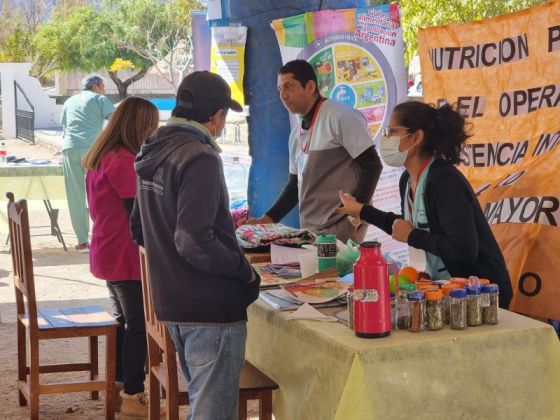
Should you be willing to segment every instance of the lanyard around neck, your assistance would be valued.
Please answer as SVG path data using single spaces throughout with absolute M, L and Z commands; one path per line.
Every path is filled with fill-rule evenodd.
M 321 106 L 325 99 L 321 98 L 313 114 L 310 126 L 305 137 L 305 142 L 303 138 L 304 135 L 301 126 L 300 127 L 299 136 L 300 146 L 302 150 L 307 155 L 309 152 L 310 143 L 315 123 L 319 110 Z

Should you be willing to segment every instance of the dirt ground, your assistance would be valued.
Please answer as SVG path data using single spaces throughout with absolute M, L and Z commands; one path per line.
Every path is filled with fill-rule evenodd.
M 67 209 L 60 209 L 59 223 L 69 249 L 67 253 L 53 236 L 33 236 L 32 241 L 37 300 L 40 308 L 89 305 L 98 304 L 110 311 L 110 306 L 104 281 L 94 278 L 89 271 L 88 255 L 79 253 L 73 250 L 76 239 L 71 228 Z M 14 291 L 11 276 L 11 257 L 5 244 L 6 236 L 0 233 L 0 405 L 1 409 L 0 418 L 7 420 L 29 418 L 28 407 L 19 407 L 17 397 L 17 353 Z M 41 396 L 40 405 L 41 419 L 104 419 L 104 398 L 102 394 L 98 401 L 91 401 L 87 393 L 73 393 L 69 394 Z M 87 360 L 87 339 L 51 340 L 41 345 L 41 361 L 49 363 L 61 363 Z M 9 155 L 25 156 L 31 158 L 58 158 L 57 150 L 27 144 L 19 140 L 6 140 Z M 31 224 L 43 225 L 48 224 L 48 216 L 44 210 L 30 211 Z M 41 375 L 49 382 L 63 379 L 84 377 L 85 373 L 54 374 Z M 5 212 L 4 192 L 9 189 L 9 185 L 0 185 L 0 204 Z M 251 419 L 257 419 L 257 405 L 254 401 L 249 408 Z M 102 370 L 103 363 L 104 345 L 102 341 L 100 352 Z M 188 407 L 181 407 L 181 418 L 185 418 Z M 32 229 L 30 234 L 43 233 L 46 231 L 36 232 Z

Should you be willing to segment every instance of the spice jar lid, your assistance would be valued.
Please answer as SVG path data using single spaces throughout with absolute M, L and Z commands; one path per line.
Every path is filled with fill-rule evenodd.
M 462 286 L 464 286 L 468 284 L 468 279 L 464 278 L 453 278 L 449 281 L 452 283 L 458 284 Z
M 425 292 L 430 291 L 438 290 L 440 289 L 436 286 L 431 284 L 427 284 L 425 285 L 421 285 L 417 287 L 417 290 L 421 290 Z
M 444 285 L 443 285 L 441 289 L 443 294 L 444 295 L 446 296 L 450 294 L 451 290 L 456 289 L 461 287 L 458 284 L 454 283 L 448 283 Z
M 480 293 L 480 287 L 478 287 L 466 286 L 466 291 L 467 295 L 479 295 Z
M 413 284 L 409 283 L 405 283 L 403 284 L 399 284 L 400 291 L 401 290 L 410 291 L 412 291 L 416 290 L 416 286 Z
M 465 298 L 466 296 L 466 290 L 461 288 L 457 288 L 450 291 L 449 296 L 453 298 Z
M 407 297 L 409 301 L 422 301 L 424 298 L 424 292 L 422 291 L 416 291 L 408 293 Z
M 489 284 L 487 285 L 483 285 L 481 288 L 481 293 L 486 293 L 495 294 L 499 293 L 499 288 L 497 284 Z
M 439 287 L 443 287 L 445 285 L 451 283 L 447 280 L 435 280 L 431 282 L 433 283 L 431 284 L 437 285 Z
M 483 285 L 487 285 L 491 283 L 489 279 L 482 278 L 480 279 L 480 283 L 481 287 Z
M 439 289 L 432 290 L 434 289 L 430 290 L 426 290 L 425 292 L 425 296 L 427 300 L 438 300 L 442 299 L 442 291 Z

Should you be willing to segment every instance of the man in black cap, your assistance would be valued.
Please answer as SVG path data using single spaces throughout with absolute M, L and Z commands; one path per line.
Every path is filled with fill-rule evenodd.
M 131 219 L 131 227 L 135 240 L 146 247 L 155 312 L 158 319 L 165 322 L 174 340 L 188 386 L 191 410 L 188 418 L 201 419 L 236 419 L 237 415 L 239 373 L 244 363 L 246 334 L 246 307 L 258 297 L 260 278 L 245 258 L 237 243 L 229 207 L 229 202 L 218 145 L 215 140 L 223 130 L 228 109 L 241 110 L 240 104 L 231 99 L 231 89 L 220 76 L 206 71 L 199 71 L 186 76 L 180 84 L 177 95 L 177 103 L 167 124 L 146 141 L 136 159 L 137 183 L 137 196 Z

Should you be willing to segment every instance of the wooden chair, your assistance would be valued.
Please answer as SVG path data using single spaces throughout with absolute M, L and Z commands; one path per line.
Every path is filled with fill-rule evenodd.
M 39 395 L 46 394 L 85 391 L 91 393 L 91 398 L 95 400 L 99 398 L 99 390 L 106 391 L 106 419 L 114 419 L 115 391 L 116 335 L 118 324 L 111 315 L 98 306 L 38 310 L 36 302 L 32 256 L 27 205 L 25 199 L 14 203 L 14 195 L 8 192 L 8 217 L 17 312 L 18 359 L 18 377 L 19 405 L 24 406 L 30 404 L 30 419 L 39 419 Z M 67 338 L 89 337 L 89 362 L 47 365 L 40 365 L 39 344 L 41 340 Z M 89 380 L 81 381 L 41 384 L 40 373 L 72 372 L 74 371 L 89 371 Z M 107 336 L 105 380 L 98 377 L 98 336 Z M 30 365 L 27 364 L 26 334 L 29 334 Z
M 177 363 L 176 350 L 170 334 L 164 324 L 157 320 L 154 312 L 149 277 L 148 264 L 145 249 L 140 247 L 141 274 L 147 334 L 149 363 L 149 378 L 150 420 L 160 420 L 160 386 L 163 390 L 166 401 L 166 420 L 179 420 L 179 405 L 189 405 L 189 400 L 187 384 Z M 247 420 L 247 401 L 254 400 L 259 400 L 259 420 L 272 420 L 272 391 L 278 388 L 277 384 L 247 361 L 240 372 L 239 415 L 240 420 Z

